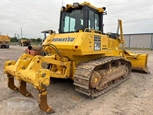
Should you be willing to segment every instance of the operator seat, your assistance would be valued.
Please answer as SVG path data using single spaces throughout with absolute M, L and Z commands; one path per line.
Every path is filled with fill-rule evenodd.
M 83 25 L 81 25 L 81 20 L 79 19 L 80 20 L 76 20 L 75 27 L 74 26 L 75 31 L 83 30 Z

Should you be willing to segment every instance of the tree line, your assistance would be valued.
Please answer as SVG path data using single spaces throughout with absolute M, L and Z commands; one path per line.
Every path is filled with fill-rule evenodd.
M 26 40 L 31 40 L 33 42 L 42 42 L 42 39 L 40 38 L 20 38 Z M 16 38 L 18 37 L 11 37 L 10 40 L 10 42 L 19 42 L 21 40 Z

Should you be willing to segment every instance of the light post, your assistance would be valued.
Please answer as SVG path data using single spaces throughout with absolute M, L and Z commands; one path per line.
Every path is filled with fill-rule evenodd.
M 20 28 L 21 30 L 21 39 L 22 37 L 22 28 Z

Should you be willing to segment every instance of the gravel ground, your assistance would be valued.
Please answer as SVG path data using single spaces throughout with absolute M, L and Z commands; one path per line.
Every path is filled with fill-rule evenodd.
M 133 52 L 149 53 L 148 67 L 151 74 L 145 74 L 133 72 L 130 75 L 130 79 L 118 86 L 103 95 L 102 95 L 97 98 L 92 99 L 84 95 L 79 93 L 74 90 L 73 81 L 69 80 L 57 80 L 48 87 L 48 102 L 54 109 L 56 112 L 52 115 L 153 115 L 153 78 L 152 74 L 153 70 L 153 51 L 144 51 L 138 50 L 140 51 L 135 51 Z M 22 111 L 18 110 L 14 111 L 11 111 L 11 107 L 17 107 L 14 105 L 18 103 L 16 103 L 15 102 L 13 106 L 8 104 L 14 97 L 17 99 L 25 99 L 22 95 L 9 89 L 7 86 L 7 81 L 6 76 L 3 72 L 3 70 L 4 62 L 9 59 L 17 60 L 22 53 L 24 52 L 25 48 L 26 47 L 15 46 L 11 46 L 10 49 L 0 49 L 0 115 L 35 115 L 45 115 L 47 114 L 43 112 L 36 106 L 32 108 L 34 109 L 29 109 L 29 111 Z M 36 102 L 37 104 L 38 95 L 38 91 L 34 89 L 32 85 L 28 84 L 27 88 L 28 88 L 29 93 L 30 91 L 34 97 L 31 101 Z M 21 107 L 28 107 L 25 105 Z M 25 103 L 27 103 L 26 100 Z M 17 85 L 17 80 L 16 83 Z

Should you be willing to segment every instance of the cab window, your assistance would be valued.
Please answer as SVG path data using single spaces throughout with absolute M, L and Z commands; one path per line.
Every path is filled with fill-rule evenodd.
M 98 13 L 97 15 L 94 11 L 90 10 L 89 9 L 89 14 L 88 27 L 90 29 L 99 30 L 99 18 Z

